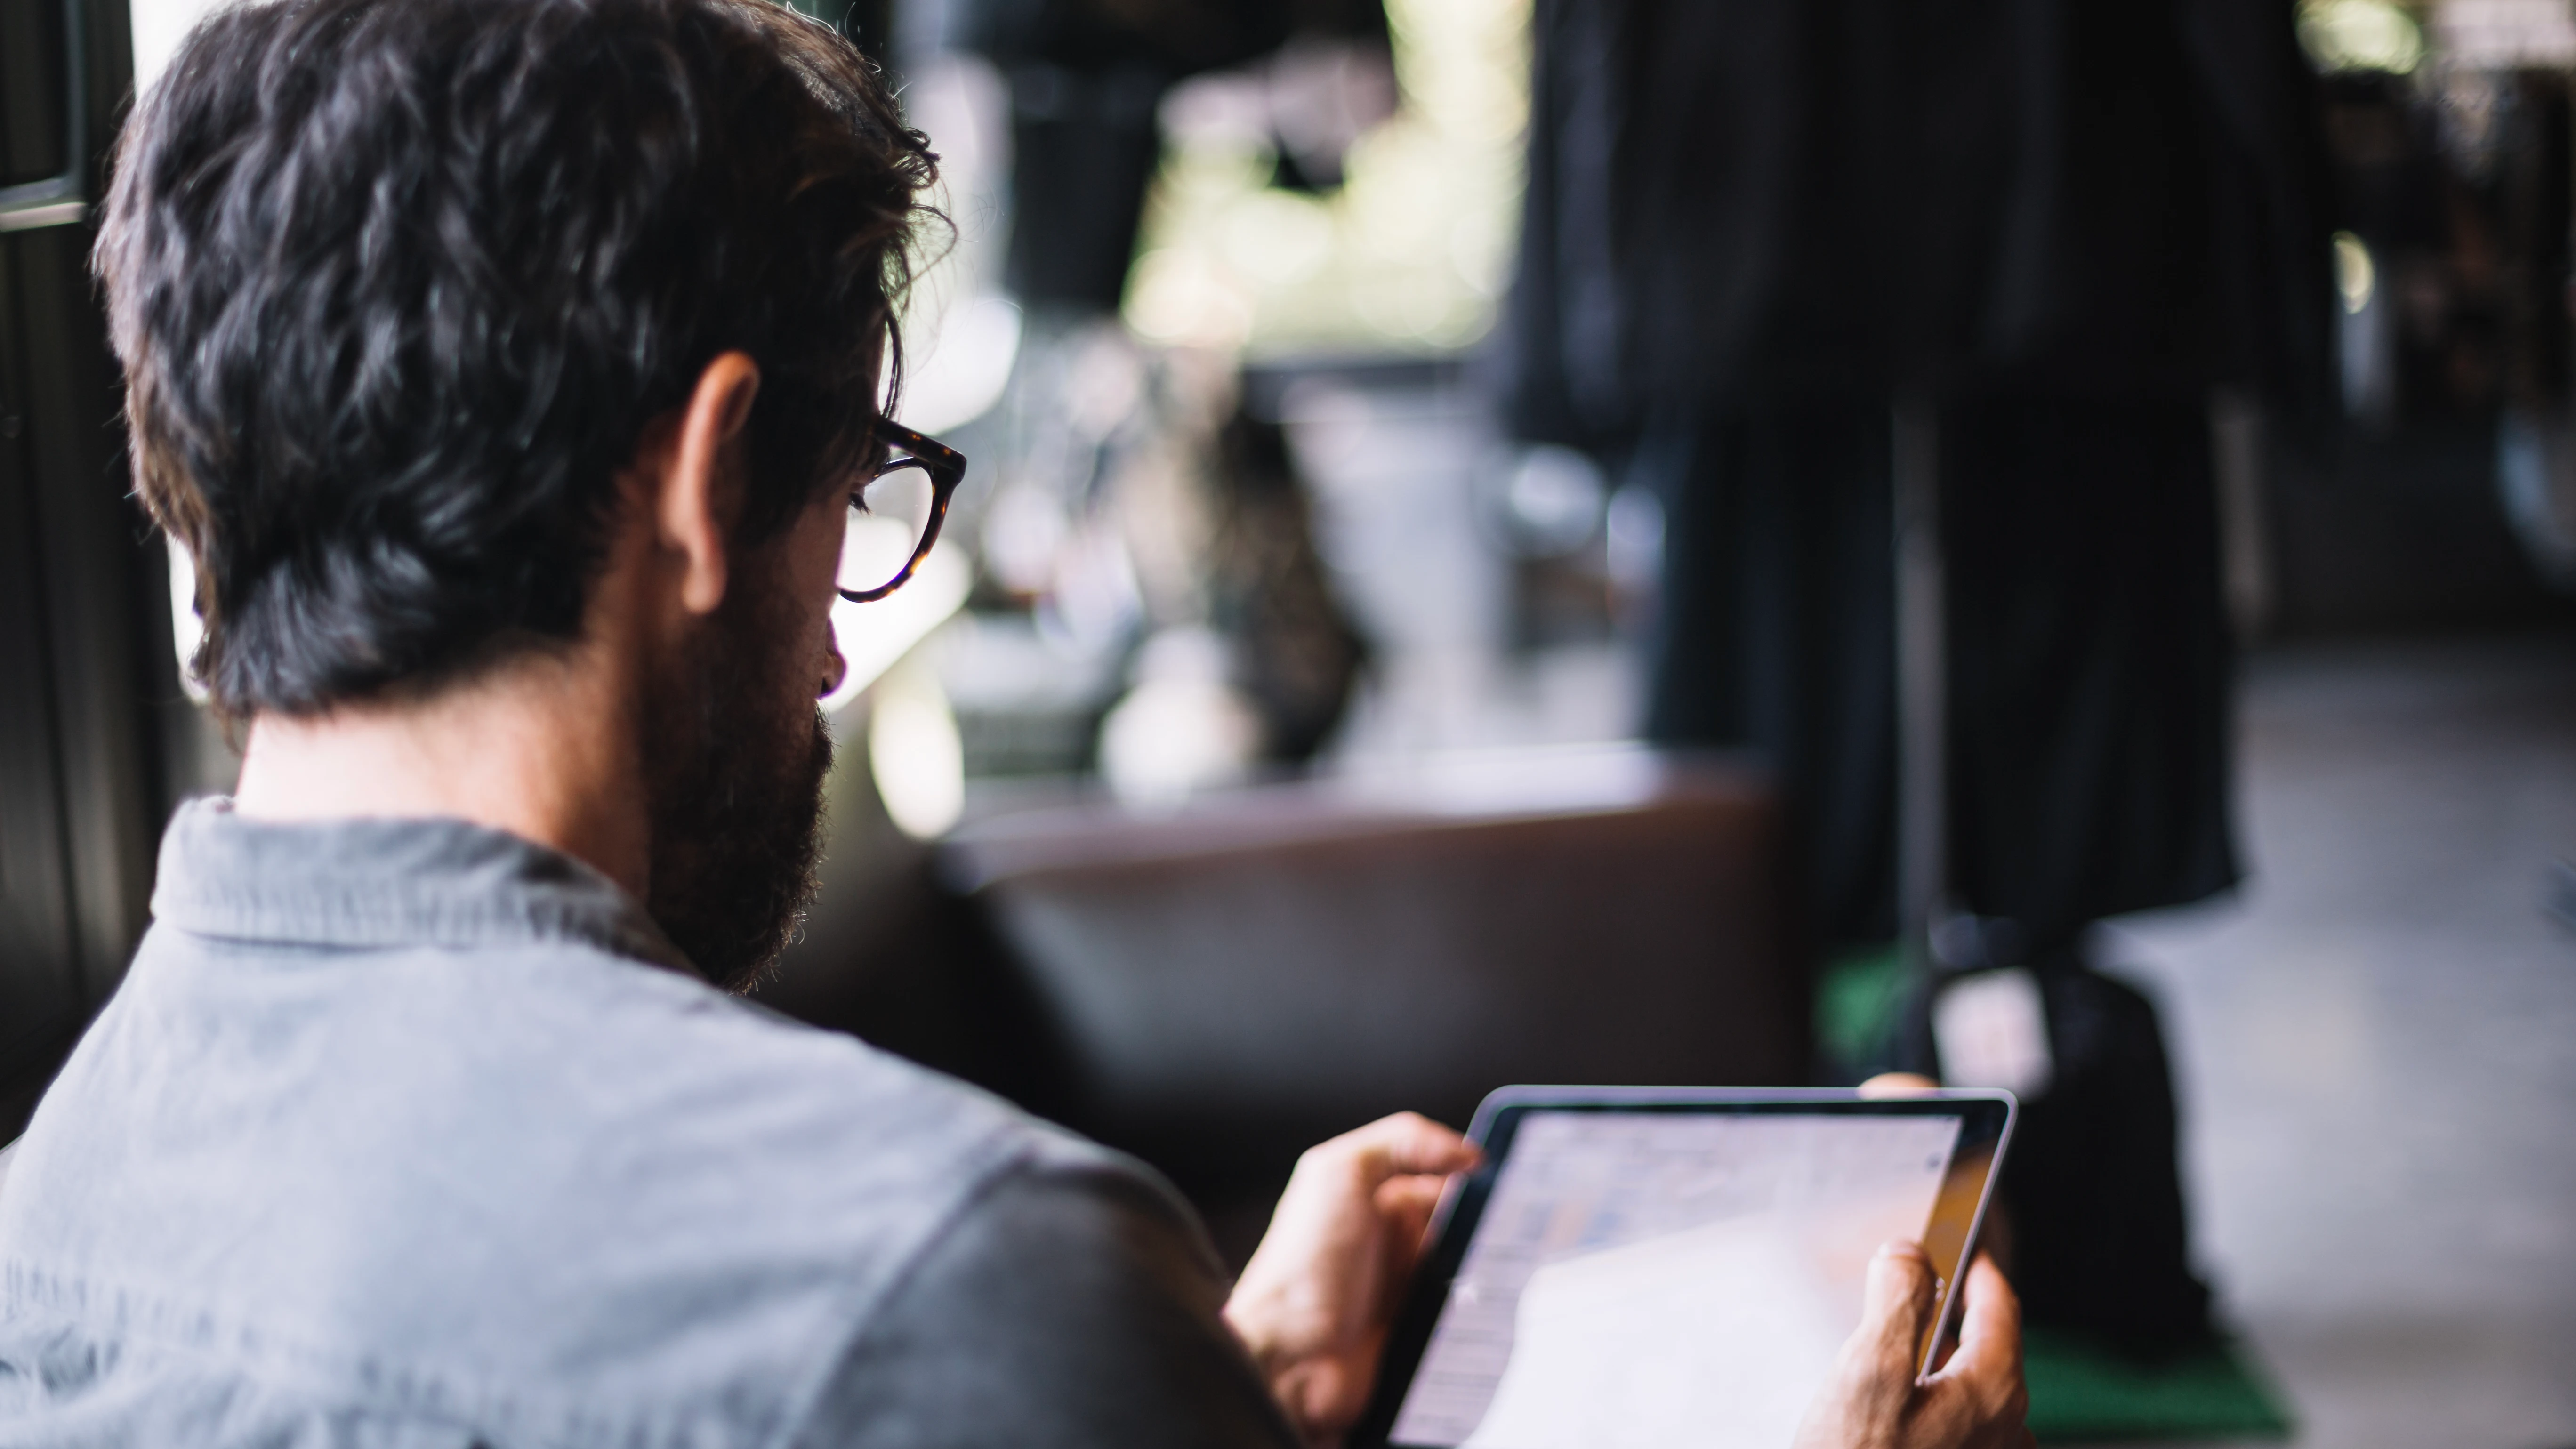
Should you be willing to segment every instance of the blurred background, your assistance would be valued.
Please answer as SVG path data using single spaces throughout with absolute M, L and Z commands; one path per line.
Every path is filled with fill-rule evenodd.
M 2576 1446 L 2576 782 L 2576 19 L 2565 0 L 2166 0 L 1925 6 L 1878 0 L 809 0 L 881 60 L 940 156 L 945 217 L 909 311 L 900 418 L 973 460 L 941 548 L 905 590 L 836 616 L 852 674 L 837 698 L 825 893 L 760 999 L 954 1072 L 1147 1158 L 1189 1192 L 1238 1263 L 1303 1144 L 1404 1106 L 1458 1121 L 1505 1082 L 1839 1084 L 1896 1066 L 2024 1094 L 2009 1244 L 2033 1321 L 2033 1421 L 2043 1441 Z M 229 788 L 235 760 L 191 700 L 189 578 L 123 498 L 115 381 L 82 256 L 114 121 L 203 6 L 181 0 L 0 0 L 0 1140 L 14 1134 L 141 930 L 159 826 L 179 798 Z

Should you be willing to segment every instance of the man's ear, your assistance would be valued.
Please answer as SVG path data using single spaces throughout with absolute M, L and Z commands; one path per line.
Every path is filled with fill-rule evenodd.
M 728 540 L 743 505 L 740 442 L 762 379 L 756 363 L 744 353 L 731 350 L 714 358 L 705 368 L 678 418 L 654 511 L 659 550 L 680 569 L 679 603 L 692 614 L 710 614 L 721 604 L 728 585 Z

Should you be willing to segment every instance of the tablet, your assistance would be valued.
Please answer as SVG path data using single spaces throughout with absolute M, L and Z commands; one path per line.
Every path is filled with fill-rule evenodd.
M 1395 1318 L 1372 1404 L 1351 1445 L 1525 1449 L 1785 1445 L 1859 1319 L 1866 1267 L 1879 1244 L 1894 1237 L 1923 1242 L 1941 1282 L 1936 1325 L 1947 1324 L 2016 1111 L 2009 1093 L 1967 1090 L 1867 1101 L 1849 1091 L 1508 1088 L 1486 1099 L 1469 1129 L 1487 1160 L 1450 1186 L 1409 1297 Z M 1927 1369 L 1939 1332 L 1930 1331 L 1922 1347 Z

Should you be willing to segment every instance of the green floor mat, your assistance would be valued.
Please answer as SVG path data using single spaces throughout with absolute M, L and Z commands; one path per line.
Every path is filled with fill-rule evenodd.
M 2156 1365 L 2141 1365 L 2066 1336 L 2035 1328 L 2025 1331 L 2025 1368 L 2030 1400 L 2027 1424 L 2041 1444 L 2077 1444 L 2135 1440 L 2282 1439 L 2292 1427 L 2278 1396 L 2261 1378 L 2242 1346 L 2222 1342 Z
M 1852 1081 L 1881 1069 L 1904 1001 L 1906 973 L 1902 949 L 1892 943 L 1841 954 L 1826 963 L 1818 975 L 1814 1019 L 1819 1052 L 1829 1069 Z

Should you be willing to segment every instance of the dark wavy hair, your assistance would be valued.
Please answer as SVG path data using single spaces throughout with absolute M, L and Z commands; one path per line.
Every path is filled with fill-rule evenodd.
M 341 703 L 436 688 L 517 649 L 576 638 L 618 503 L 615 479 L 651 419 L 683 404 L 712 357 L 739 348 L 764 374 L 749 428 L 750 489 L 737 540 L 757 544 L 857 464 L 901 364 L 891 307 L 909 281 L 935 157 L 902 119 L 873 65 L 837 33 L 767 0 L 272 0 L 217 12 L 190 35 L 126 126 L 96 257 L 126 378 L 136 486 L 152 514 L 196 559 L 206 642 L 192 664 L 225 716 L 317 714 Z

